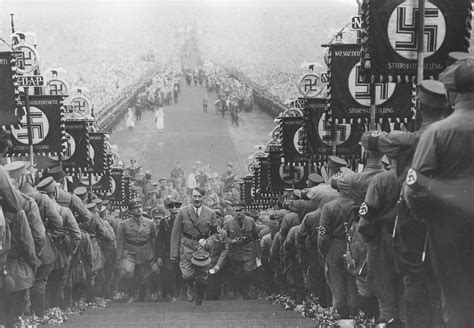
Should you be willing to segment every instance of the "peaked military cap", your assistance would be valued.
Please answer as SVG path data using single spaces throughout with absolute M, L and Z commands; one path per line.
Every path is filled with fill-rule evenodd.
M 469 57 L 457 61 L 453 64 L 449 66 L 441 73 L 440 78 L 445 87 L 449 91 L 453 91 L 459 93 L 467 93 L 474 92 L 474 56 Z
M 202 267 L 206 266 L 210 264 L 211 260 L 209 256 L 209 253 L 203 250 L 199 250 L 194 252 L 191 260 L 192 264 L 193 264 L 197 266 Z
M 17 178 L 23 175 L 23 174 L 27 174 L 29 173 L 25 168 L 25 162 L 23 161 L 14 161 L 4 166 L 5 170 L 8 171 L 10 177 L 13 178 Z
M 129 202 L 128 207 L 129 210 L 136 208 L 142 205 L 142 203 L 141 199 L 137 198 L 133 199 Z
M 53 178 L 50 176 L 41 180 L 36 186 L 38 190 L 45 192 L 49 192 L 55 189 L 57 185 Z
M 328 166 L 333 167 L 342 167 L 347 165 L 347 162 L 343 159 L 337 156 L 329 156 L 328 162 Z
M 317 183 L 322 183 L 324 182 L 323 178 L 318 174 L 316 173 L 312 173 L 308 175 L 308 180 L 309 180 L 314 183 L 319 184 Z
M 96 203 L 88 203 L 86 206 L 86 208 L 90 211 L 94 211 L 98 208 L 97 207 Z
M 64 172 L 60 166 L 55 166 L 57 167 L 50 168 L 48 171 L 48 175 L 52 176 L 55 180 L 57 180 L 66 176 L 65 172 Z
M 86 187 L 82 186 L 78 186 L 80 187 L 76 187 L 73 191 L 74 194 L 80 197 L 84 196 L 86 193 L 87 195 L 87 191 Z
M 418 98 L 422 104 L 424 104 L 430 107 L 443 109 L 444 108 L 448 108 L 449 104 L 446 97 L 446 93 L 444 85 L 441 82 L 433 80 L 425 80 L 420 83 L 418 90 Z

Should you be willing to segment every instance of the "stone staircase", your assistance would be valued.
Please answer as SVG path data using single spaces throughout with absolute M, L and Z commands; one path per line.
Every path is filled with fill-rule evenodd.
M 284 311 L 282 306 L 271 304 L 263 300 L 222 300 L 218 301 L 204 301 L 201 307 L 189 302 L 181 301 L 173 303 L 166 302 L 120 303 L 110 302 L 105 309 L 88 310 L 79 316 L 70 317 L 68 321 L 61 326 L 70 327 L 169 327 L 173 328 L 196 327 L 216 328 L 229 327 L 315 327 L 315 322 L 307 319 L 303 319 L 299 313 L 290 311 Z

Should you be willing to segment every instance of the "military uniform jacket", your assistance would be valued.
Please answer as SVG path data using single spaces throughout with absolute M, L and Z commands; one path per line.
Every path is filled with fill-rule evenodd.
M 34 242 L 35 250 L 38 257 L 35 263 L 36 267 L 40 265 L 40 257 L 43 251 L 46 240 L 46 231 L 42 221 L 38 207 L 34 199 L 20 192 L 20 199 L 22 203 L 22 207 L 26 214 L 29 226 Z
M 359 214 L 364 217 L 369 221 L 378 223 L 379 226 L 386 224 L 393 227 L 396 215 L 397 208 L 396 205 L 400 195 L 401 188 L 401 184 L 397 178 L 396 171 L 394 169 L 376 175 L 369 185 L 365 199 L 365 201 L 362 205 Z
M 157 258 L 160 258 L 165 261 L 169 260 L 170 254 L 171 235 L 175 219 L 172 217 L 167 221 L 162 219 L 158 227 L 156 242 L 156 249 L 157 247 L 156 254 Z
M 235 261 L 241 261 L 245 262 L 250 261 L 255 261 L 256 257 L 260 257 L 260 242 L 254 219 L 245 215 L 241 222 L 236 216 L 225 222 L 223 228 L 227 233 L 230 240 L 242 239 L 242 240 L 232 244 L 229 253 L 229 258 Z
M 300 199 L 298 200 L 293 200 L 288 203 L 287 206 L 290 211 L 298 213 L 298 217 L 300 222 L 301 222 L 306 214 L 317 209 L 319 205 L 319 202 L 314 200 L 306 200 Z
M 269 260 L 270 256 L 270 252 L 272 245 L 272 238 L 270 233 L 261 238 L 261 243 L 260 241 L 261 248 L 262 260 L 270 261 Z
M 35 274 L 33 270 L 35 266 L 36 256 L 35 251 L 34 242 L 28 223 L 25 212 L 22 210 L 16 213 L 4 212 L 6 221 L 9 226 L 10 234 L 11 238 L 10 247 L 7 260 L 7 269 L 8 273 L 13 279 L 15 283 L 13 291 L 17 291 L 27 289 L 33 286 L 35 279 Z
M 309 213 L 305 216 L 301 224 L 296 237 L 296 245 L 299 249 L 303 250 L 304 249 L 308 251 L 311 250 L 317 249 L 317 240 L 319 229 L 320 219 L 321 213 L 321 209 L 317 209 L 317 210 Z
M 217 218 L 215 212 L 206 206 L 202 205 L 202 209 L 199 218 L 198 218 L 193 206 L 191 205 L 181 208 L 177 215 L 173 226 L 170 249 L 170 258 L 178 258 L 178 256 L 183 256 L 190 259 L 195 248 L 199 243 L 199 238 L 206 238 L 210 235 L 211 229 L 215 229 L 217 232 Z M 200 233 L 192 223 L 192 220 L 200 231 Z M 185 236 L 192 236 L 194 239 L 191 239 Z
M 60 215 L 63 218 L 64 228 L 66 232 L 64 236 L 60 242 L 56 244 L 57 248 L 57 256 L 55 264 L 55 268 L 61 268 L 66 267 L 72 255 L 77 249 L 80 243 L 81 239 L 81 232 L 74 216 L 69 208 L 61 206 L 56 204 Z
M 286 264 L 292 263 L 296 261 L 297 259 L 298 254 L 298 250 L 296 246 L 296 237 L 300 227 L 300 225 L 296 225 L 298 226 L 293 226 L 290 230 L 283 244 L 283 248 L 285 256 L 285 260 Z
M 323 208 L 321 214 L 318 240 L 317 242 L 319 251 L 322 256 L 326 256 L 331 241 L 336 239 L 347 240 L 346 229 L 344 223 L 347 223 L 347 227 L 350 228 L 355 214 L 359 207 L 349 198 L 341 195 L 340 197 L 326 204 Z
M 25 184 L 21 190 L 24 193 L 31 197 L 36 201 L 42 221 L 46 231 L 46 238 L 44 248 L 40 255 L 41 264 L 44 265 L 49 264 L 54 262 L 56 257 L 56 251 L 53 242 L 64 237 L 65 231 L 63 228 L 63 220 L 56 209 L 55 209 L 53 201 L 45 194 L 38 192 L 35 188 L 28 184 Z
M 155 225 L 153 221 L 142 216 L 139 220 L 132 218 L 122 221 L 119 226 L 117 240 L 117 244 L 116 259 L 119 260 L 127 253 L 136 256 L 136 264 L 141 264 L 156 258 L 155 253 L 155 239 L 156 235 L 155 230 Z
M 77 222 L 80 223 L 89 221 L 91 217 L 91 213 L 87 209 L 84 204 L 78 196 L 74 194 L 65 191 L 59 188 L 56 198 L 57 203 L 62 206 L 69 208 L 77 218 Z

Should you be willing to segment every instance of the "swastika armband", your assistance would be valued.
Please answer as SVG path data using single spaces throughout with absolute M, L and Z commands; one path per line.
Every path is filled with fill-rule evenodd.
M 410 168 L 407 174 L 406 180 L 405 181 L 407 185 L 408 186 L 415 190 L 419 191 L 428 190 L 432 181 L 433 180 L 421 174 L 412 168 Z
M 359 215 L 368 221 L 373 221 L 376 215 L 376 209 L 370 206 L 365 202 L 363 202 L 359 209 Z
M 320 225 L 318 229 L 319 231 L 319 235 L 324 236 L 325 236 L 327 232 L 325 227 L 321 226 Z

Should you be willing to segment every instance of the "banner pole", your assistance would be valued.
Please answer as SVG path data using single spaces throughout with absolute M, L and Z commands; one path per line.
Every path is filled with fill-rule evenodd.
M 25 104 L 26 110 L 27 128 L 28 137 L 29 155 L 29 159 L 33 166 L 34 160 L 33 162 L 34 157 L 33 152 L 33 141 L 31 125 L 30 105 L 29 100 L 29 87 L 24 87 L 25 95 Z
M 374 76 L 371 76 L 369 85 L 370 87 L 370 111 L 369 130 L 372 130 L 370 131 L 376 130 L 376 107 L 375 92 L 376 92 L 374 80 Z
M 425 9 L 425 0 L 418 0 L 418 9 L 419 7 L 418 18 L 419 27 L 418 34 L 418 38 L 417 61 L 417 86 L 421 83 L 424 77 L 423 75 L 424 67 L 424 29 L 425 21 L 424 17 Z

